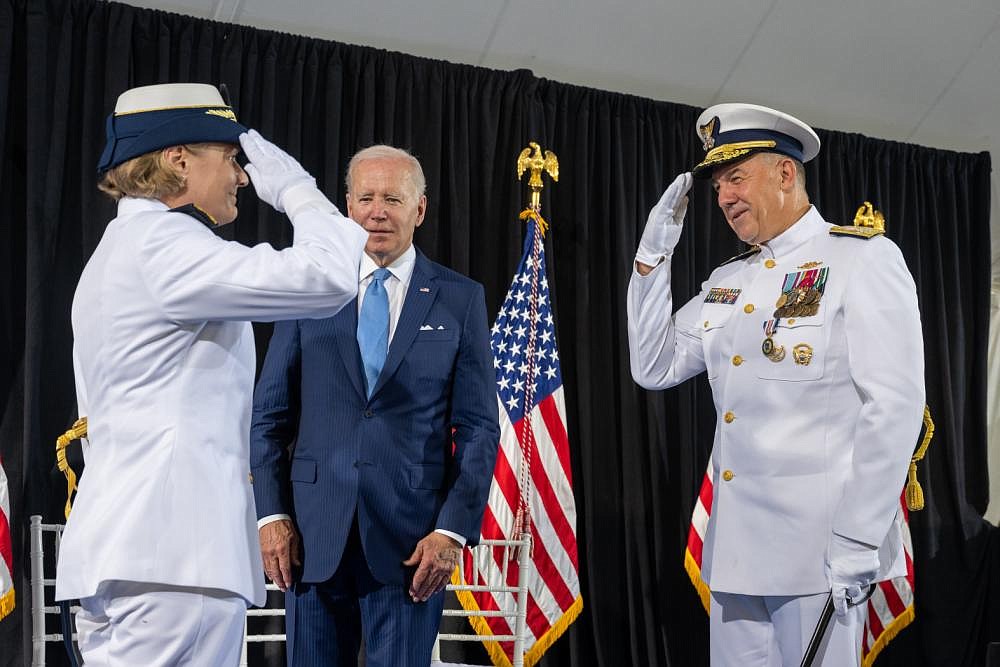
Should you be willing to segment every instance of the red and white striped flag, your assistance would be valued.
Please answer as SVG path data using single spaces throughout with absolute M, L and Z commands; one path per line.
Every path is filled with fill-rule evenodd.
M 908 522 L 908 510 L 902 494 L 900 499 L 903 518 L 903 543 L 907 569 L 907 574 L 878 584 L 867 604 L 866 622 L 862 640 L 862 667 L 871 667 L 878 655 L 893 638 L 914 619 L 914 572 L 912 554 L 912 544 Z M 706 533 L 712 510 L 713 487 L 711 479 L 711 463 L 709 463 L 692 515 L 685 555 L 685 568 L 708 613 L 710 593 L 708 587 L 700 575 L 702 559 L 703 540 Z
M 482 529 L 483 539 L 513 539 L 523 532 L 530 533 L 533 543 L 528 575 L 527 623 L 523 636 L 525 650 L 524 665 L 531 667 L 579 614 L 582 608 L 578 569 L 575 502 L 573 495 L 563 387 L 546 275 L 543 238 L 545 223 L 537 213 L 528 209 L 521 216 L 529 225 L 523 254 L 512 284 L 491 332 L 501 424 L 500 447 Z M 457 592 L 464 609 L 514 611 L 516 602 L 510 593 Z M 480 569 L 466 549 L 463 582 L 456 571 L 454 584 L 481 585 L 498 577 L 503 565 L 495 562 L 488 572 Z M 514 629 L 504 617 L 473 617 L 469 620 L 479 635 L 513 635 Z M 512 665 L 513 642 L 484 642 L 495 665 Z M 518 572 L 517 562 L 507 562 L 507 586 L 517 586 Z M 503 558 L 499 549 L 494 551 L 494 559 Z
M 15 605 L 15 593 L 13 585 L 13 553 L 9 519 L 10 515 L 10 507 L 7 477 L 0 461 L 0 620 L 11 613 Z

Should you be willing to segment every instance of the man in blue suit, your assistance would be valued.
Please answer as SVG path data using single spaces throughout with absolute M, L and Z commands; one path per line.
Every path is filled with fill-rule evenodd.
M 443 608 L 443 589 L 458 562 L 461 546 L 477 542 L 499 442 L 498 412 L 483 286 L 425 258 L 412 244 L 414 231 L 423 221 L 426 208 L 425 181 L 419 162 L 409 153 L 389 146 L 372 146 L 353 156 L 347 172 L 348 215 L 370 233 L 359 272 L 359 300 L 329 319 L 282 322 L 276 325 L 255 395 L 251 443 L 251 462 L 262 554 L 266 574 L 286 593 L 288 665 L 356 665 L 362 637 L 368 666 L 427 666 Z

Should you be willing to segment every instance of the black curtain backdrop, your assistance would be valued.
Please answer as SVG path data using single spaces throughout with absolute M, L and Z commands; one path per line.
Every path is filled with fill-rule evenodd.
M 560 156 L 561 179 L 543 192 L 543 212 L 553 225 L 547 243 L 572 447 L 584 611 L 542 661 L 549 666 L 707 665 L 707 619 L 682 567 L 688 521 L 711 447 L 715 414 L 704 376 L 666 392 L 643 392 L 629 378 L 624 300 L 631 260 L 649 208 L 677 172 L 690 168 L 703 153 L 693 131 L 698 109 L 543 80 L 526 71 L 502 72 L 87 0 L 0 0 L 0 189 L 4 243 L 0 244 L 0 455 L 10 482 L 18 605 L 0 625 L 0 667 L 30 662 L 29 515 L 40 512 L 48 522 L 61 522 L 65 485 L 54 467 L 54 440 L 75 418 L 69 310 L 76 280 L 115 210 L 95 189 L 95 165 L 103 144 L 104 119 L 120 93 L 131 86 L 171 81 L 226 82 L 239 118 L 297 156 L 336 202 L 343 203 L 343 175 L 350 154 L 380 141 L 410 148 L 427 171 L 429 212 L 415 239 L 427 255 L 484 283 L 491 316 L 498 309 L 519 256 L 525 187 L 515 181 L 515 157 L 533 139 Z M 982 665 L 988 641 L 1000 641 L 1000 536 L 981 516 L 987 505 L 986 372 L 990 263 L 988 154 L 963 154 L 820 130 L 824 150 L 806 167 L 811 198 L 828 220 L 847 225 L 865 198 L 881 210 L 917 281 L 924 323 L 928 400 L 938 430 L 921 471 L 928 508 L 911 516 L 916 568 L 917 618 L 878 659 L 878 666 Z M 699 182 L 692 191 L 686 229 L 674 260 L 674 291 L 679 302 L 693 295 L 714 266 L 742 249 L 716 208 L 710 187 Z M 291 226 L 244 190 L 239 220 L 220 233 L 245 243 L 289 244 Z M 61 648 L 50 643 L 48 664 L 61 664 Z M 257 346 L 264 351 L 270 328 L 260 326 Z M 273 649 L 261 663 L 278 664 Z

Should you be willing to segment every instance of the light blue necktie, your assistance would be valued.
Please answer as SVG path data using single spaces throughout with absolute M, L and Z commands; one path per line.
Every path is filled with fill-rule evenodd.
M 370 397 L 385 361 L 387 353 L 389 328 L 389 309 L 388 296 L 383 282 L 392 274 L 385 268 L 379 268 L 374 271 L 372 279 L 366 290 L 359 317 L 357 337 L 366 377 L 368 397 Z

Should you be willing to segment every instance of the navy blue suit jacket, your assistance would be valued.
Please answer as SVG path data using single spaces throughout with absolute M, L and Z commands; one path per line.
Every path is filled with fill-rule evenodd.
M 370 399 L 366 395 L 365 380 L 357 340 L 357 302 L 352 302 L 332 318 L 277 323 L 255 393 L 251 437 L 251 465 L 258 518 L 282 512 L 291 515 L 304 541 L 302 582 L 320 582 L 329 579 L 338 567 L 355 511 L 363 548 L 373 575 L 382 583 L 403 585 L 407 579 L 401 562 L 409 557 L 419 540 L 437 528 L 463 535 L 470 545 L 478 540 L 499 441 L 498 410 L 483 286 L 426 258 L 418 250 L 411 280 L 380 377 Z

